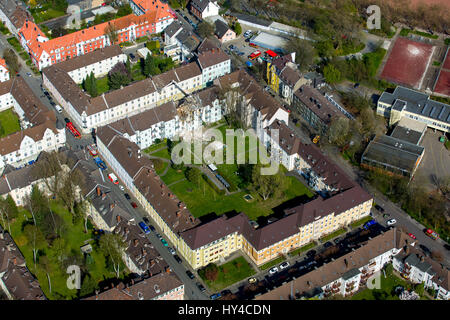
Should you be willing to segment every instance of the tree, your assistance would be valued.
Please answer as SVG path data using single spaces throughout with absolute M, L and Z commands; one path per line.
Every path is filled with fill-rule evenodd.
M 18 213 L 18 209 L 13 198 L 12 198 L 10 194 L 9 193 L 6 199 L 0 198 L 0 214 L 2 222 L 3 225 L 8 227 L 9 232 L 11 233 L 10 222 L 17 217 Z
M 124 63 L 120 62 L 114 66 L 108 74 L 108 83 L 110 88 L 116 90 L 114 89 L 119 89 L 120 87 L 128 85 L 131 81 L 131 75 L 128 71 L 127 68 Z
M 48 281 L 50 294 L 52 292 L 51 285 L 51 281 L 50 274 L 53 272 L 50 261 L 47 256 L 40 256 L 39 259 L 39 265 L 43 270 L 46 273 Z
M 261 175 L 260 171 L 262 165 L 255 165 L 253 168 L 252 177 L 253 187 L 264 200 L 266 200 L 270 197 L 276 198 L 281 195 L 281 194 L 285 188 L 285 181 L 279 172 L 273 175 Z
M 64 175 L 64 172 L 61 166 L 61 161 L 62 159 L 59 153 L 53 151 L 53 152 L 42 154 L 40 159 L 33 167 L 31 173 L 35 179 L 44 179 L 46 187 L 53 197 L 57 196 L 61 183 L 61 181 Z
M 200 182 L 201 176 L 201 171 L 197 168 L 193 167 L 189 167 L 186 171 L 186 173 L 185 174 L 188 181 L 193 183 L 198 186 Z
M 77 194 L 78 188 L 82 188 L 84 184 L 84 180 L 82 175 L 78 168 L 69 172 L 64 176 L 61 187 L 58 192 L 58 196 L 62 201 L 70 213 L 73 213 L 76 202 L 81 197 Z
M 315 55 L 316 55 L 314 47 L 310 43 L 309 41 L 303 40 L 296 37 L 292 37 L 288 42 L 285 49 L 289 52 L 295 52 L 295 63 L 297 63 L 300 71 L 304 71 L 309 70 L 311 66 L 314 62 Z
M 51 34 L 53 38 L 56 38 L 61 37 L 67 34 L 68 33 L 66 29 L 63 27 L 59 25 L 57 26 L 51 30 Z
M 37 251 L 41 248 L 42 248 L 46 246 L 46 242 L 44 237 L 42 233 L 37 226 L 31 224 L 27 224 L 24 228 L 23 233 L 27 239 L 28 242 L 32 249 L 33 253 L 33 258 L 34 264 L 36 267 Z
M 83 279 L 81 285 L 81 287 L 79 291 L 79 298 L 87 296 L 91 294 L 96 291 L 99 287 L 97 282 L 90 274 L 86 274 Z
M 101 236 L 99 244 L 100 245 L 100 249 L 109 260 L 112 264 L 115 272 L 116 272 L 116 277 L 119 278 L 121 265 L 122 265 L 122 252 L 126 249 L 126 245 L 122 238 L 119 234 L 105 234 Z
M 210 263 L 205 267 L 204 272 L 205 278 L 210 281 L 216 281 L 218 276 L 218 272 L 219 272 L 218 268 L 214 263 Z
M 105 34 L 108 38 L 111 44 L 112 45 L 117 43 L 118 37 L 117 29 L 114 24 L 115 23 L 108 22 L 108 24 L 105 28 L 104 30 Z
M 198 24 L 197 29 L 197 33 L 203 38 L 211 37 L 214 33 L 214 29 L 213 25 L 204 20 Z
M 21 66 L 18 60 L 18 58 L 16 54 L 13 49 L 12 49 L 9 48 L 4 51 L 3 56 L 4 59 L 9 68 L 10 74 L 12 76 L 19 72 L 21 68 Z
M 149 54 L 148 53 L 144 61 L 144 63 L 143 72 L 146 77 L 150 77 L 149 76 L 158 74 L 160 72 L 158 68 L 155 64 L 154 58 Z
M 127 57 L 126 66 L 126 68 L 129 74 L 130 73 L 131 75 L 132 71 L 131 62 L 129 58 L 130 57 Z
M 339 117 L 336 119 L 334 119 L 329 127 L 327 135 L 328 135 L 328 141 L 341 147 L 345 145 L 347 141 L 347 137 L 349 130 L 349 119 L 344 117 Z
M 242 28 L 239 22 L 236 21 L 234 24 L 233 29 L 237 36 L 239 36 L 242 32 Z
M 89 94 L 93 97 L 94 97 L 98 96 L 97 81 L 93 73 L 92 71 L 89 79 L 91 83 L 90 84 L 90 89 Z
M 331 64 L 329 64 L 325 66 L 323 72 L 325 79 L 327 83 L 334 84 L 340 81 L 341 79 L 341 72 L 337 69 Z

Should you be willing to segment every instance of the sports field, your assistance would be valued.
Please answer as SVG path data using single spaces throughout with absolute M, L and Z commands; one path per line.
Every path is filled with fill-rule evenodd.
M 435 85 L 434 92 L 445 95 L 450 96 L 450 49 L 447 50 L 446 58 L 444 62 L 440 71 L 440 73 Z
M 381 74 L 381 78 L 391 82 L 416 88 L 420 88 L 422 82 L 433 54 L 434 48 L 432 45 L 414 41 L 401 37 L 399 37 L 396 41 L 390 53 L 387 61 Z

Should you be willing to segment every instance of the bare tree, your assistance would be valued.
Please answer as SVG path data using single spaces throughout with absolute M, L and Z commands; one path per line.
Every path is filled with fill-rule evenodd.
M 35 178 L 39 179 L 43 178 L 46 186 L 53 197 L 57 196 L 61 181 L 64 174 L 62 169 L 61 164 L 60 154 L 54 151 L 53 152 L 42 154 L 40 161 L 37 161 L 31 172 L 31 173 Z
M 113 234 L 104 234 L 100 239 L 100 248 L 103 252 L 105 256 L 109 258 L 113 265 L 113 267 L 116 273 L 116 277 L 119 278 L 120 274 L 120 268 L 122 264 L 122 255 L 125 249 L 126 249 L 126 245 L 121 236 L 118 234 L 111 233 Z
M 107 36 L 111 44 L 112 45 L 116 44 L 116 43 L 118 39 L 118 34 L 116 26 L 115 27 L 114 23 L 108 22 L 108 25 L 106 26 L 104 31 L 106 36 Z

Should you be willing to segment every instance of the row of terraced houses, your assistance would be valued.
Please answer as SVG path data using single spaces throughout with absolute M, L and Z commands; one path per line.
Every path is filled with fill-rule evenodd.
M 18 39 L 22 46 L 30 55 L 33 62 L 39 70 L 59 62 L 68 60 L 87 53 L 92 52 L 97 49 L 106 47 L 112 44 L 108 34 L 110 30 L 115 30 L 117 34 L 116 44 L 132 41 L 144 36 L 162 32 L 170 23 L 174 21 L 174 14 L 168 5 L 163 3 L 159 0 L 150 1 L 147 5 L 147 11 L 141 15 L 132 14 L 122 17 L 53 39 L 49 39 L 33 20 L 30 14 L 23 8 L 13 3 L 18 1 L 8 0 L 6 4 L 0 6 L 0 18 L 10 30 Z

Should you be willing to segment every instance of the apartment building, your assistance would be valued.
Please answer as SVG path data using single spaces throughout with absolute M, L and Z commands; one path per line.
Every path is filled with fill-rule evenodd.
M 212 50 L 202 52 L 197 54 L 197 60 L 200 67 L 202 71 L 202 83 L 204 86 L 212 84 L 212 81 L 218 78 L 231 72 L 231 61 L 230 57 L 226 54 L 222 50 L 213 48 Z
M 163 273 L 150 277 L 146 277 L 142 279 L 132 279 L 130 283 L 126 284 L 122 283 L 103 292 L 98 292 L 93 296 L 84 299 L 87 300 L 184 300 L 184 294 L 185 290 L 184 285 L 176 275 L 172 272 L 168 273 Z
M 175 61 L 190 61 L 194 57 L 194 53 L 200 42 L 197 36 L 190 30 L 183 27 L 182 23 L 178 21 L 173 21 L 164 31 L 164 40 L 166 45 L 164 47 L 164 53 Z
M 303 85 L 311 83 L 301 75 L 295 63 L 295 52 L 283 56 L 279 56 L 267 61 L 266 68 L 266 77 L 268 84 L 272 90 L 283 98 L 288 105 L 292 104 L 294 92 L 295 92 Z
M 139 16 L 132 14 L 88 28 L 53 39 L 48 39 L 35 23 L 27 19 L 19 31 L 18 36 L 20 43 L 29 54 L 34 64 L 41 70 L 56 63 L 70 59 L 111 45 L 108 34 L 108 30 L 115 29 L 117 33 L 117 44 L 134 40 L 141 37 L 152 34 L 161 32 L 174 20 L 172 15 L 168 12 L 168 6 L 159 7 Z
M 0 171 L 8 164 L 15 167 L 19 167 L 27 163 L 34 161 L 42 151 L 56 150 L 65 144 L 66 140 L 66 135 L 63 124 L 56 120 L 55 114 L 47 109 L 35 95 L 26 83 L 21 77 L 16 77 L 12 79 L 4 82 L 0 82 L 0 112 L 11 108 L 17 115 L 20 122 L 21 130 L 0 139 Z
M 8 68 L 4 59 L 0 58 L 0 82 L 2 82 L 6 81 L 10 79 L 10 74 Z
M 122 135 L 131 141 L 137 144 L 141 150 L 147 148 L 154 143 L 156 139 L 171 139 L 176 136 L 183 136 L 188 133 L 201 127 L 203 123 L 209 124 L 220 120 L 223 116 L 222 109 L 216 94 L 216 88 L 212 87 L 200 91 L 180 101 L 176 102 L 170 101 L 158 106 L 133 116 L 122 119 L 107 125 L 117 133 Z
M 207 17 L 219 15 L 219 11 L 220 7 L 217 1 L 205 0 L 191 0 L 189 3 L 188 8 L 193 15 L 194 15 L 201 20 Z
M 344 114 L 327 99 L 321 94 L 319 90 L 308 85 L 303 85 L 293 94 L 293 107 L 295 107 L 305 121 L 315 129 L 322 135 L 325 134 L 332 121 L 339 117 L 344 117 Z
M 430 128 L 436 129 L 445 133 L 450 132 L 450 105 L 433 100 L 427 94 L 400 86 L 397 86 L 393 93 L 383 92 L 377 103 L 377 114 L 389 119 L 389 125 L 392 126 L 405 117 L 424 123 Z
M 26 266 L 25 259 L 9 233 L 0 227 L 0 288 L 5 294 L 9 300 L 47 300 L 38 282 L 30 272 Z
M 409 245 L 406 245 L 403 250 L 396 255 L 393 259 L 393 267 L 406 279 L 414 283 L 423 283 L 426 289 L 431 288 L 435 290 L 436 294 L 435 298 L 439 300 L 450 300 L 450 288 L 449 284 L 450 278 L 450 271 L 448 267 L 428 257 L 424 256 L 422 252 L 413 246 Z
M 203 68 L 199 61 L 192 62 L 161 74 L 136 82 L 117 90 L 111 91 L 100 96 L 93 98 L 81 90 L 69 74 L 65 70 L 72 69 L 71 60 L 43 69 L 43 84 L 53 95 L 59 103 L 71 117 L 75 125 L 84 133 L 88 133 L 93 129 L 127 117 L 133 116 L 167 102 L 179 100 L 204 87 Z M 230 71 L 230 58 L 217 48 L 216 53 L 206 52 L 201 62 L 215 70 L 219 70 L 214 76 Z M 88 55 L 103 56 L 94 52 Z M 114 53 L 116 49 L 110 49 Z
M 76 84 L 81 84 L 86 77 L 93 73 L 96 78 L 99 78 L 107 75 L 110 70 L 119 62 L 125 63 L 127 60 L 127 56 L 122 51 L 119 45 L 113 45 L 93 51 L 93 52 L 85 55 L 76 57 L 58 65 L 60 69 L 68 74 Z
M 157 11 L 159 10 L 170 13 L 175 17 L 175 15 L 167 3 L 163 3 L 162 1 L 158 0 L 129 0 L 128 2 L 134 14 L 137 16 L 143 15 L 149 12 L 153 11 Z
M 307 273 L 265 293 L 256 296 L 254 300 L 292 300 L 308 298 L 326 298 L 335 294 L 339 294 L 345 297 L 350 296 L 359 290 L 362 286 L 366 285 L 369 280 L 387 264 L 392 262 L 393 257 L 402 250 L 402 245 L 408 241 L 407 235 L 394 228 L 393 228 L 367 241 L 357 248 L 337 259 L 333 259 L 329 262 Z

